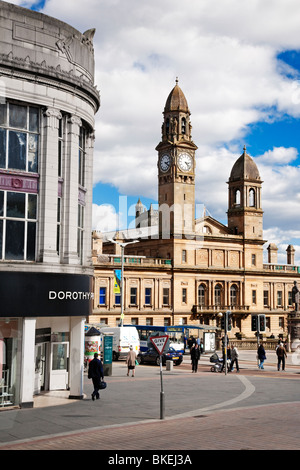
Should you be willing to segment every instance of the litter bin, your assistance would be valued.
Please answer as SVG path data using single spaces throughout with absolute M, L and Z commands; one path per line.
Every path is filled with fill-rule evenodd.
M 169 371 L 173 370 L 173 361 L 169 360 L 167 361 L 166 362 L 166 370 Z

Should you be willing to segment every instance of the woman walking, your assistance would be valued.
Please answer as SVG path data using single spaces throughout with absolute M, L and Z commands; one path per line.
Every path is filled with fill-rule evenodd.
M 259 362 L 259 366 L 258 364 L 259 369 L 264 369 L 263 365 L 266 358 L 265 350 L 262 343 L 261 342 L 259 346 L 257 351 Z

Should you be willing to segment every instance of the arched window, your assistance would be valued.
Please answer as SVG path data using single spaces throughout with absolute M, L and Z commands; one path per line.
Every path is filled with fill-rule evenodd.
M 170 128 L 170 122 L 168 117 L 166 120 L 166 134 L 169 134 Z
M 181 133 L 184 134 L 186 133 L 186 120 L 187 119 L 183 118 L 181 120 Z
M 251 207 L 255 207 L 255 191 L 252 187 L 249 192 L 249 206 Z
M 237 305 L 238 287 L 236 285 L 232 285 L 230 288 L 230 305 L 233 306 L 237 306 Z
M 205 287 L 202 283 L 198 288 L 198 305 L 200 306 L 204 306 L 205 304 Z
M 221 306 L 221 300 L 222 286 L 219 284 L 218 283 L 215 287 L 215 306 Z
M 239 189 L 238 188 L 235 192 L 235 205 L 239 206 L 241 203 L 241 193 Z

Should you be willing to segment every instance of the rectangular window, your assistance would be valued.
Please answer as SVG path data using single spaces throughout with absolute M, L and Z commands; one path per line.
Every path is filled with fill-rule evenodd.
M 187 261 L 187 252 L 186 250 L 182 250 L 182 263 L 186 263 Z
M 151 290 L 152 292 L 151 288 L 145 288 L 145 305 L 151 305 Z
M 264 307 L 269 307 L 269 291 L 265 290 L 263 293 L 264 297 Z
M 63 143 L 63 124 L 62 119 L 59 119 L 58 138 L 58 176 L 61 177 L 62 175 L 62 161 Z
M 115 294 L 115 305 L 121 305 L 121 294 L 117 293 L 119 294 Z
M 130 290 L 130 304 L 133 305 L 137 305 L 137 288 L 133 287 L 131 287 Z
M 256 294 L 256 290 L 252 290 L 252 304 L 255 305 L 256 305 L 257 301 Z
M 106 287 L 100 287 L 99 294 L 99 305 L 106 305 Z
M 36 243 L 37 203 L 37 195 L 33 194 L 29 194 L 7 191 L 0 191 L 0 240 L 1 244 L 0 251 L 0 259 L 12 260 L 35 261 Z
M 277 305 L 278 307 L 282 307 L 283 303 L 282 302 L 282 291 L 277 291 Z
M 57 233 L 56 246 L 56 250 L 59 255 L 60 252 L 60 245 L 61 227 L 61 198 L 58 198 L 57 201 Z
M 186 288 L 182 288 L 182 303 L 186 304 L 187 302 L 187 290 Z
M 25 226 L 25 222 L 21 221 L 10 220 L 6 220 L 6 229 L 5 238 L 6 242 L 5 247 L 5 260 L 24 260 L 24 244 Z M 13 236 L 10 235 L 13 234 Z
M 152 326 L 153 324 L 153 318 L 146 318 L 146 325 L 148 326 Z
M 292 306 L 292 293 L 290 290 L 288 293 L 288 306 Z
M 279 317 L 279 326 L 280 328 L 284 328 L 284 317 Z
M 169 305 L 170 301 L 169 300 L 169 288 L 163 288 L 163 305 Z
M 251 258 L 252 260 L 252 266 L 256 266 L 256 255 L 254 254 L 253 253 Z
M 78 165 L 78 183 L 82 186 L 84 186 L 85 182 L 85 147 L 86 133 L 85 129 L 82 127 L 80 129 L 79 140 L 79 144 Z
M 169 317 L 165 317 L 164 320 L 164 326 L 170 326 L 171 325 L 171 321 Z
M 10 103 L 0 106 L 0 168 L 38 173 L 39 136 L 39 109 L 34 107 L 23 105 Z
M 81 263 L 83 262 L 83 245 L 84 225 L 84 206 L 78 204 L 78 223 L 77 242 L 77 253 Z

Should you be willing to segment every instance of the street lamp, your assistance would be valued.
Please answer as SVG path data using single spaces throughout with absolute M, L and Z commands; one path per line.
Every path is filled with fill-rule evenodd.
M 130 242 L 122 243 L 112 239 L 109 239 L 109 241 L 118 245 L 121 247 L 121 327 L 123 327 L 124 309 L 124 291 L 123 287 L 124 277 L 124 251 L 126 246 L 130 244 L 137 243 L 139 242 L 139 240 L 135 240 Z

